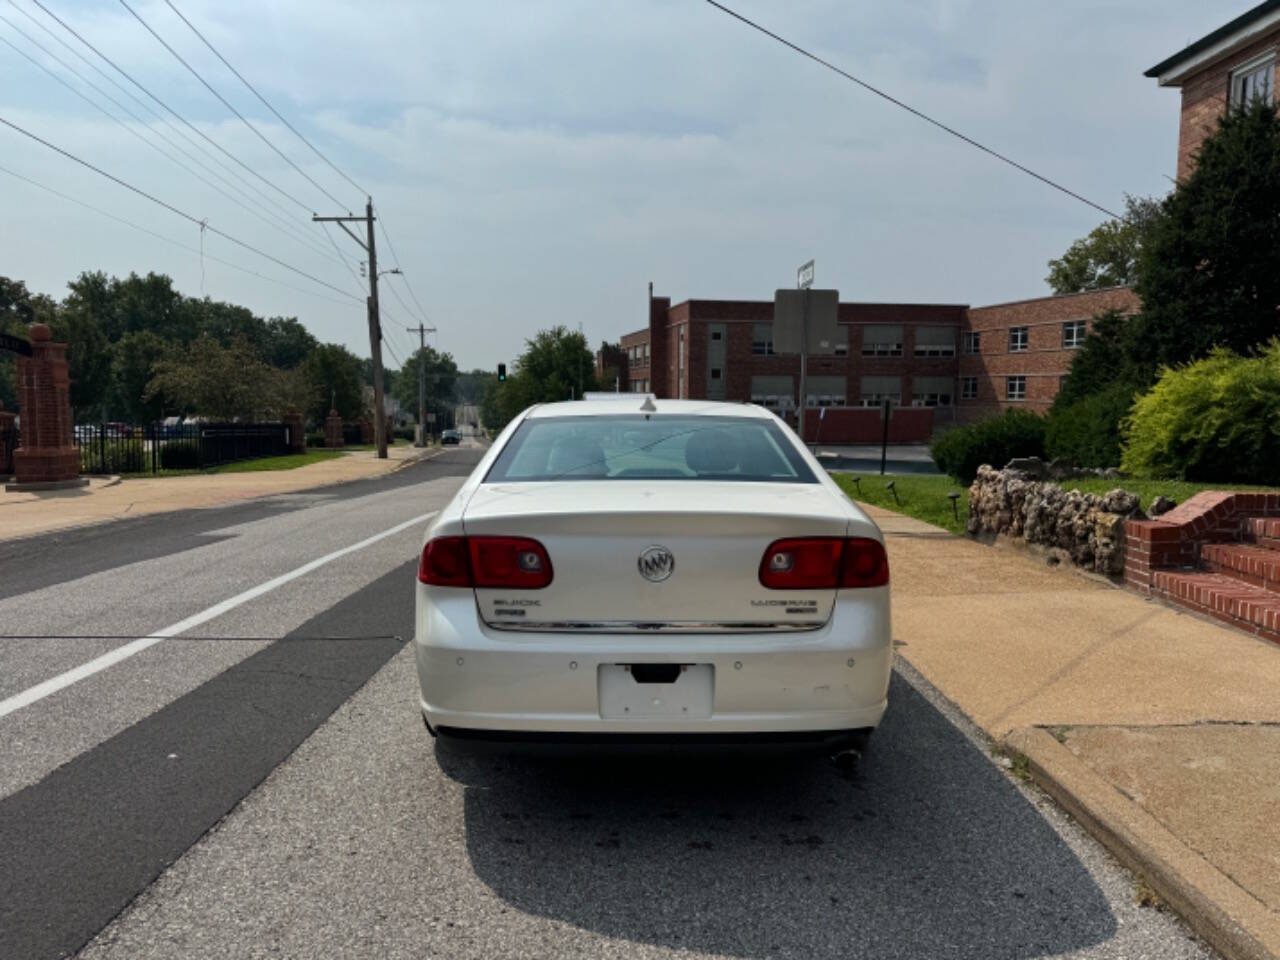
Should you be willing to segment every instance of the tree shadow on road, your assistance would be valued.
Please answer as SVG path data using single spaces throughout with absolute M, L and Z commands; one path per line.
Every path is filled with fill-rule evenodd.
M 1074 854 L 1005 776 L 920 694 L 895 674 L 889 714 L 854 777 L 843 776 L 825 761 L 760 763 L 738 760 L 550 761 L 458 758 L 436 751 L 445 772 L 466 785 L 464 811 L 468 852 L 476 873 L 497 895 L 519 910 L 636 943 L 742 957 L 852 958 L 867 957 L 1029 958 L 1071 952 L 1109 939 L 1117 929 L 1108 902 Z

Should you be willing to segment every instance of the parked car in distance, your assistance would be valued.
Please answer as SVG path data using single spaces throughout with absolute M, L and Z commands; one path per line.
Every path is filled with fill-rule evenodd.
M 457 430 L 453 429 L 446 429 L 442 431 L 441 438 L 442 445 L 455 444 L 460 444 L 460 436 Z
M 885 712 L 891 665 L 889 571 L 882 535 L 874 522 L 849 500 L 788 428 L 768 410 L 749 405 L 636 398 L 549 404 L 528 409 L 504 430 L 450 503 L 428 524 L 416 584 L 415 650 L 423 719 L 442 745 L 453 749 L 494 744 L 770 742 L 792 750 L 808 744 L 830 753 L 861 747 Z

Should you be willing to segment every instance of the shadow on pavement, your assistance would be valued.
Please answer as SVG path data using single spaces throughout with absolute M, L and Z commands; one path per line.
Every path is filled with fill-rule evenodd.
M 1109 939 L 1117 928 L 1108 903 L 1078 859 L 1013 785 L 921 695 L 895 674 L 889 713 L 855 776 L 844 778 L 825 760 L 797 762 L 618 760 L 582 762 L 460 758 L 436 751 L 444 772 L 466 785 L 464 810 L 468 853 L 478 877 L 514 908 L 633 942 L 741 957 L 789 956 L 819 958 L 879 957 L 1027 958 L 1071 952 Z

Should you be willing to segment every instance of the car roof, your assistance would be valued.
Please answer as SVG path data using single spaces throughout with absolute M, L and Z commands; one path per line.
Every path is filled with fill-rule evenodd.
M 698 400 L 651 399 L 644 394 L 622 394 L 616 395 L 619 399 L 567 401 L 538 405 L 531 409 L 528 415 L 529 419 L 593 416 L 613 416 L 645 413 L 663 415 L 731 417 L 762 419 L 773 418 L 774 414 L 759 406 L 751 404 Z

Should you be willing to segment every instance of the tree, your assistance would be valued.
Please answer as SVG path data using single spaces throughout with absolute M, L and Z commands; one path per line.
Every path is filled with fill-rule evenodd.
M 470 371 L 459 373 L 455 382 L 455 396 L 458 403 L 469 405 L 478 405 L 483 402 L 489 382 L 497 383 L 495 371 L 476 368 Z
M 155 377 L 161 362 L 170 356 L 173 346 L 150 331 L 130 332 L 110 347 L 110 386 L 107 405 L 110 415 L 134 422 L 159 420 L 164 414 L 167 398 L 160 389 L 148 394 L 148 388 Z
M 308 354 L 301 367 L 312 389 L 312 401 L 304 410 L 312 421 L 323 422 L 332 405 L 344 419 L 354 420 L 361 417 L 365 411 L 363 392 L 362 360 L 344 347 L 336 344 L 320 344 Z
M 1161 215 L 1161 203 L 1153 198 L 1141 198 L 1125 195 L 1126 214 L 1124 218 L 1107 221 L 1095 228 L 1084 238 L 1075 241 L 1061 257 L 1049 261 L 1050 272 L 1045 280 L 1056 294 L 1066 294 L 1130 284 L 1135 281 L 1140 252 L 1151 230 Z
M 526 348 L 515 364 L 515 373 L 499 385 L 491 401 L 486 426 L 492 429 L 499 429 L 531 404 L 566 400 L 598 387 L 594 373 L 594 358 L 583 335 L 560 326 L 540 331 L 533 338 L 526 341 Z
M 150 401 L 161 395 L 170 399 L 185 413 L 216 419 L 274 419 L 279 416 L 276 371 L 260 360 L 247 340 L 239 337 L 228 347 L 207 335 L 202 335 L 186 347 L 156 364 L 156 372 L 144 394 L 144 399 Z
M 438 423 L 444 422 L 447 415 L 451 412 L 455 402 L 455 388 L 458 375 L 457 366 L 451 354 L 438 352 L 429 345 L 413 353 L 395 378 L 391 395 L 399 402 L 401 409 L 412 414 L 416 420 L 418 409 L 418 364 L 421 357 L 424 364 L 426 404 L 428 412 L 436 413 Z
M 1054 401 L 1055 410 L 1074 404 L 1117 383 L 1129 384 L 1140 392 L 1151 384 L 1155 371 L 1155 364 L 1142 351 L 1140 323 L 1116 310 L 1109 310 L 1093 318 L 1089 333 L 1080 349 L 1073 355 L 1070 370 Z
M 626 353 L 622 349 L 618 342 L 602 341 L 598 352 L 601 359 L 601 388 L 608 390 L 613 389 L 616 383 L 620 390 L 626 390 L 628 386 L 628 366 Z
M 319 345 L 318 341 L 296 318 L 274 317 L 267 320 L 265 324 L 265 342 L 263 348 L 263 356 L 266 362 L 281 369 L 294 369 L 301 365 L 309 353 Z
M 1202 144 L 1194 171 L 1165 202 L 1140 255 L 1137 290 L 1143 301 L 1141 347 L 1154 363 L 1170 366 L 1206 356 L 1215 345 L 1247 354 L 1280 331 L 1280 125 L 1275 108 L 1257 98 L 1247 106 L 1229 111 L 1219 120 L 1217 132 Z

